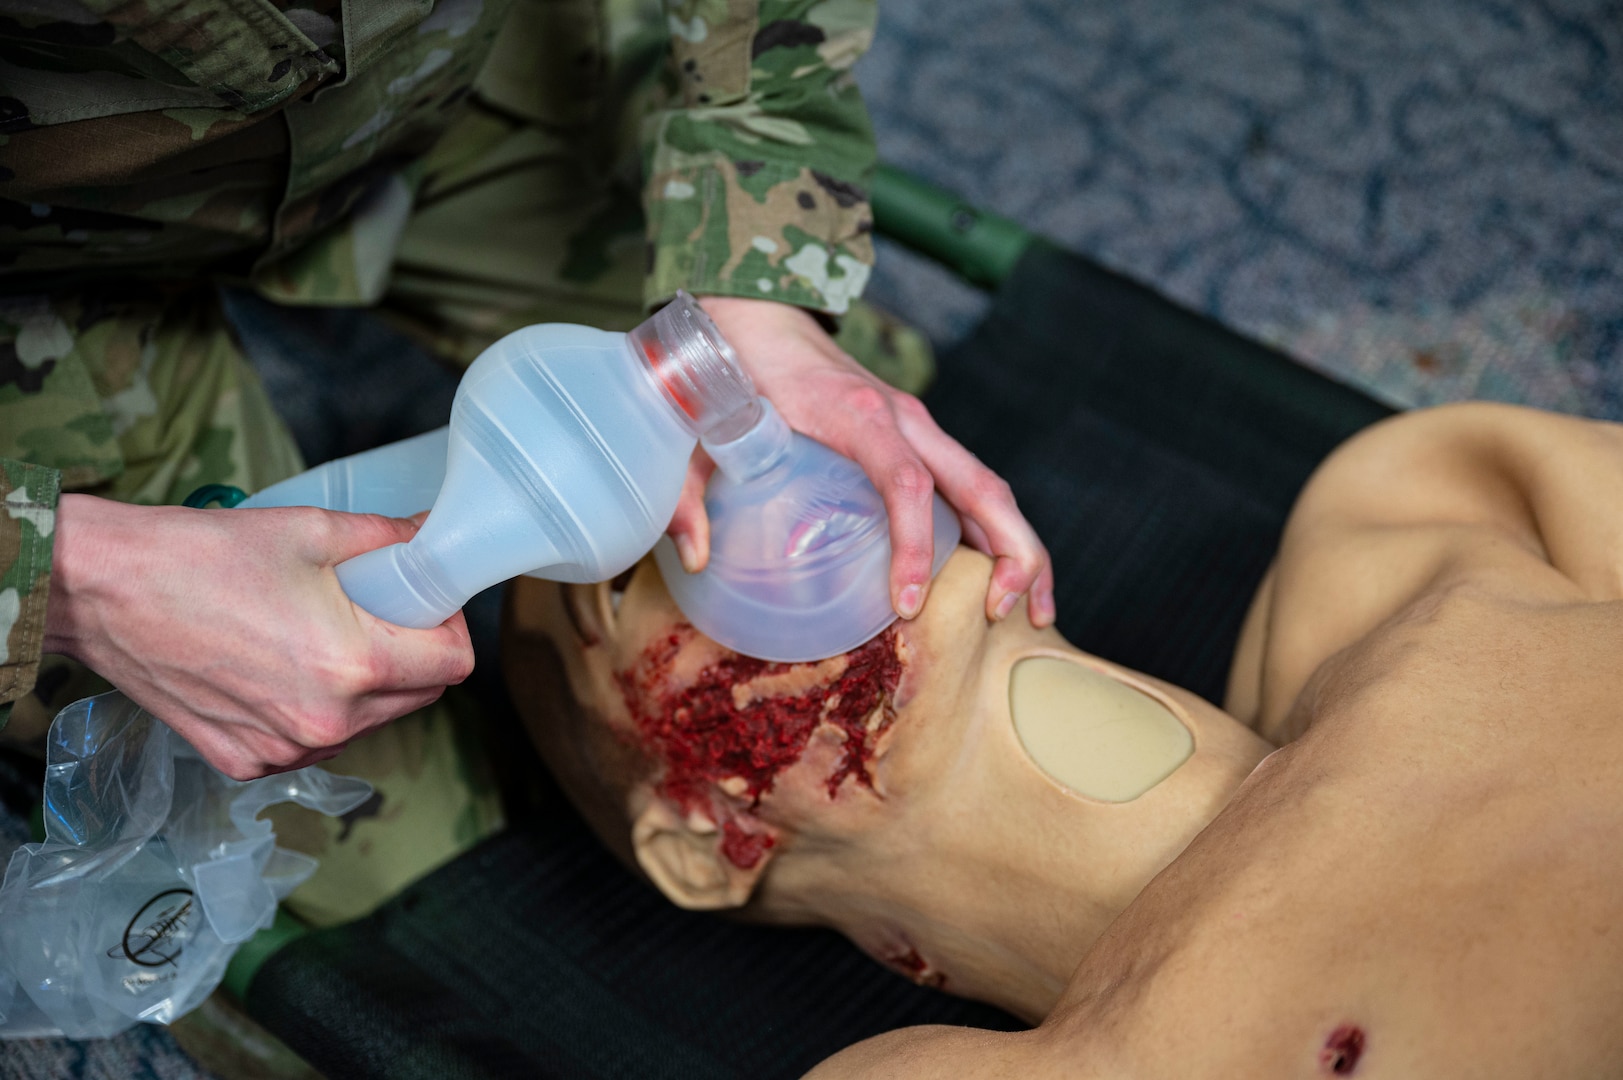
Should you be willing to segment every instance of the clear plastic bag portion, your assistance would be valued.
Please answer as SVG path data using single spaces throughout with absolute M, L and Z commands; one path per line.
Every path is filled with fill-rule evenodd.
M 23 845 L 12 854 L 0 890 L 0 1039 L 60 1034 L 75 1038 L 107 1037 L 140 1022 L 169 1023 L 197 1005 L 217 986 L 237 945 L 273 921 L 276 904 L 315 870 L 315 859 L 275 847 L 272 825 L 257 816 L 269 805 L 289 801 L 335 816 L 359 806 L 372 793 L 370 784 L 312 767 L 246 782 L 234 781 L 209 765 L 167 727 L 117 691 L 76 702 L 57 715 L 48 735 L 43 842 Z

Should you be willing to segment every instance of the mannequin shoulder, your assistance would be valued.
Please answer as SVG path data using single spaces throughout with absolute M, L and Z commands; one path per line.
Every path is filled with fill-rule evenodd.
M 1405 413 L 1368 428 L 1333 452 L 1312 476 L 1294 507 L 1286 533 L 1325 529 L 1347 530 L 1420 524 L 1494 527 L 1529 540 L 1538 537 L 1541 504 L 1623 492 L 1623 426 L 1523 407 L 1481 402 L 1469 402 Z
M 1482 588 L 1509 601 L 1536 603 L 1623 599 L 1623 427 L 1510 406 L 1473 403 L 1406 414 L 1375 426 L 1338 449 L 1310 479 L 1288 521 L 1276 562 L 1246 622 L 1231 679 L 1231 704 L 1246 706 L 1244 718 L 1268 738 L 1284 742 L 1298 734 L 1284 720 L 1318 668 L 1427 598 L 1463 586 Z

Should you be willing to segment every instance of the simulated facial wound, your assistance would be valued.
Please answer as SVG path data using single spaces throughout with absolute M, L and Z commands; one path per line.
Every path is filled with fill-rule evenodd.
M 853 651 L 815 664 L 774 663 L 727 652 L 689 679 L 673 678 L 672 668 L 684 646 L 698 635 L 685 623 L 644 648 L 634 665 L 616 675 L 642 747 L 664 767 L 657 791 L 687 814 L 704 814 L 723 829 L 722 854 L 737 867 L 751 869 L 774 842 L 770 836 L 749 829 L 737 813 L 754 809 L 782 772 L 800 760 L 814 740 L 832 747 L 835 764 L 823 780 L 831 800 L 847 782 L 873 788 L 869 767 L 877 741 L 895 718 L 894 695 L 902 673 L 899 636 L 893 627 Z

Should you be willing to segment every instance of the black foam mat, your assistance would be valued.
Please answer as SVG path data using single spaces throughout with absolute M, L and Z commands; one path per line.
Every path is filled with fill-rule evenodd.
M 1001 289 L 991 313 L 964 342 L 941 358 L 941 372 L 926 401 L 940 424 L 1010 482 L 1022 509 L 1054 555 L 1060 630 L 1078 647 L 1194 690 L 1218 704 L 1244 612 L 1271 559 L 1294 497 L 1317 464 L 1344 439 L 1392 410 L 1117 275 L 1063 251 L 1039 245 L 1030 250 Z
M 826 931 L 768 929 L 678 910 L 615 863 L 567 807 L 555 806 L 438 870 L 366 920 L 306 936 L 272 956 L 253 981 L 247 1003 L 251 1013 L 329 1077 L 446 1080 L 522 1077 L 675 1080 L 794 1077 L 854 1040 L 912 1023 L 947 1023 L 1012 1028 L 1019 1024 L 1002 1013 L 914 986 L 880 968 L 838 936 Z

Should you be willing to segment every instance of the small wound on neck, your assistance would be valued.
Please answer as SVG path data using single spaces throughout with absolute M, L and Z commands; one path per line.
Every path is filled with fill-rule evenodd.
M 880 958 L 883 962 L 919 985 L 932 987 L 938 989 L 945 989 L 948 980 L 945 973 L 933 968 L 919 953 L 916 948 L 907 948 L 886 953 Z

